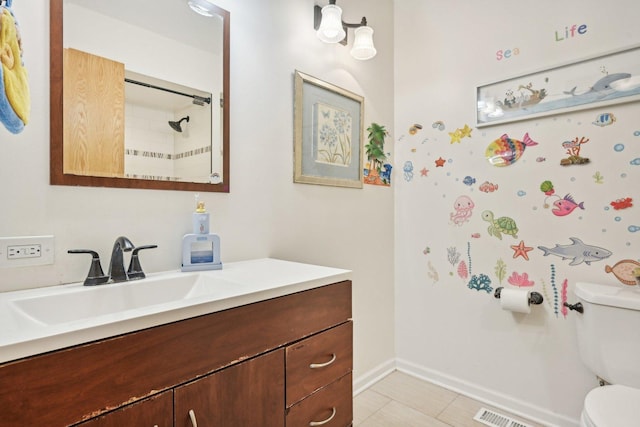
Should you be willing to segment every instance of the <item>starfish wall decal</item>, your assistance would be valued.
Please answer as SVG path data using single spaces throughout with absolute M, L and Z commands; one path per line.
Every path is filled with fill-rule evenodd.
M 513 245 L 509 246 L 515 251 L 513 257 L 514 259 L 518 257 L 518 256 L 522 256 L 525 260 L 529 261 L 528 252 L 533 250 L 535 248 L 525 246 L 524 241 L 520 240 L 522 241 L 518 244 L 520 245 Z

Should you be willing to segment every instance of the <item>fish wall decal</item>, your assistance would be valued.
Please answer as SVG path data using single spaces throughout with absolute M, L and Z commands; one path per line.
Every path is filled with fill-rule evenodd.
M 640 267 L 640 262 L 628 259 L 626 259 L 618 262 L 612 267 L 608 265 L 605 266 L 605 273 L 611 273 L 622 283 L 626 285 L 636 285 L 635 275 L 633 273 L 635 269 Z
M 507 134 L 504 134 L 499 138 L 490 143 L 485 152 L 485 155 L 487 159 L 492 165 L 501 167 L 510 165 L 516 162 L 523 154 L 527 146 L 528 147 L 537 145 L 539 144 L 531 139 L 527 132 L 524 136 L 522 141 L 510 138 Z
M 584 202 L 576 203 L 572 196 L 568 194 L 563 198 L 558 200 L 553 203 L 554 207 L 552 210 L 552 213 L 557 216 L 565 216 L 571 213 L 577 208 L 584 210 Z

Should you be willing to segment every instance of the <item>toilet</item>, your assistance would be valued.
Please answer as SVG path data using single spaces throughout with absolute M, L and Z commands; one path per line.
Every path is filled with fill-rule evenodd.
M 610 385 L 598 387 L 588 393 L 585 399 L 580 421 L 581 427 L 629 427 L 640 426 L 640 289 L 636 286 L 611 286 L 582 282 L 577 282 L 575 292 L 583 309 L 583 313 L 575 313 L 579 353 L 582 360 L 589 370 Z

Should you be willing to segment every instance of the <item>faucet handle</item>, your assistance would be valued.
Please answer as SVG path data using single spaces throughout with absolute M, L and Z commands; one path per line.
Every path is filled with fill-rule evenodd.
M 89 271 L 84 283 L 85 286 L 90 286 L 103 284 L 109 281 L 109 276 L 105 275 L 102 269 L 100 259 L 98 253 L 92 250 L 82 249 L 75 249 L 71 250 L 67 250 L 69 254 L 84 254 L 84 253 L 92 255 L 92 259 Z
M 129 267 L 127 273 L 129 280 L 141 279 L 146 277 L 144 273 L 140 264 L 138 253 L 140 250 L 157 248 L 157 245 L 145 245 L 134 248 L 132 254 Z

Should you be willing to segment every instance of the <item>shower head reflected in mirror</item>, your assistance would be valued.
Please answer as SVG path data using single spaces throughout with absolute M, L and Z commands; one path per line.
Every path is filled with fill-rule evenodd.
M 189 121 L 189 116 L 185 116 L 187 117 L 184 117 L 178 121 L 169 121 L 168 123 L 172 129 L 178 132 L 182 132 L 183 130 L 181 126 L 181 123 L 186 120 L 187 124 Z

